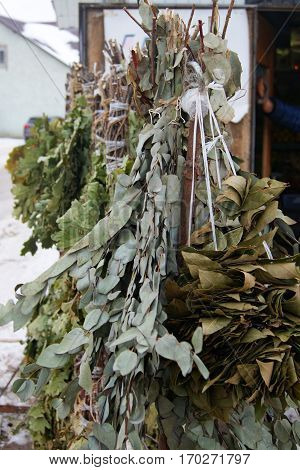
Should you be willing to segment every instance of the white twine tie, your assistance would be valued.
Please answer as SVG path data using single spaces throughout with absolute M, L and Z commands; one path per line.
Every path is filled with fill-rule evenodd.
M 202 106 L 203 96 L 198 89 L 195 95 L 195 111 L 193 135 L 192 173 L 192 184 L 190 200 L 188 227 L 188 245 L 190 246 L 191 242 L 191 238 L 193 211 L 195 191 L 195 169 L 197 145 L 197 129 L 199 123 L 201 143 L 201 150 L 207 194 L 207 202 L 212 230 L 212 237 L 215 250 L 218 250 L 217 243 L 215 223 L 210 179 L 207 153 L 214 148 L 216 165 L 217 181 L 220 190 L 222 186 L 220 172 L 219 161 L 217 153 L 217 142 L 220 141 L 231 169 L 233 175 L 237 175 L 234 162 L 232 158 L 224 137 L 221 131 L 216 117 L 211 105 L 209 98 L 208 89 L 220 89 L 224 87 L 212 81 L 206 88 L 205 95 L 206 99 L 204 104 L 208 107 L 209 123 L 212 136 L 212 141 L 206 142 L 205 138 L 204 119 Z M 264 239 L 263 245 L 268 258 L 273 259 L 272 253 L 268 244 Z M 215 130 L 217 134 L 215 137 Z
M 216 142 L 219 138 L 220 137 L 215 138 L 213 126 L 212 113 L 212 107 L 209 107 L 209 118 L 210 128 L 212 136 L 212 143 L 211 148 L 214 148 L 214 152 L 215 156 L 216 166 L 217 180 L 219 189 L 221 189 L 222 185 L 221 181 L 219 164 L 218 153 L 216 147 Z M 207 100 L 209 103 L 209 97 L 208 92 L 206 89 L 206 94 Z
M 199 94 L 196 99 L 196 110 L 195 121 L 198 120 L 200 129 L 201 145 L 204 171 L 206 184 L 207 196 L 207 201 L 209 210 L 213 241 L 215 250 L 218 250 L 217 243 L 214 216 L 211 187 L 210 180 L 207 154 L 206 147 L 204 127 L 203 117 L 201 104 L 201 100 Z

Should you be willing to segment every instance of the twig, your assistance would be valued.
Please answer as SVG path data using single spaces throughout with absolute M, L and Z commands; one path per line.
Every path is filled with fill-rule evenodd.
M 136 51 L 132 50 L 131 53 L 132 57 L 132 61 L 134 65 L 134 67 L 137 71 L 138 65 L 138 60 L 137 56 Z
M 127 14 L 142 30 L 150 37 L 149 29 L 148 31 L 142 24 L 137 21 L 134 17 L 128 10 L 125 6 L 123 9 Z
M 193 4 L 192 7 L 191 13 L 187 26 L 185 38 L 185 44 L 186 46 L 189 38 L 189 29 L 190 29 L 195 10 L 195 4 Z
M 216 9 L 218 1 L 219 0 L 213 0 L 212 14 L 211 19 L 210 32 L 213 32 L 213 28 L 215 19 L 214 16 L 215 18 Z
M 151 5 L 148 6 L 150 6 L 154 17 L 157 19 L 157 8 L 156 10 L 155 6 Z
M 151 436 L 152 435 L 146 434 L 145 433 L 145 437 L 146 437 L 150 440 L 155 444 L 156 444 L 156 447 L 158 447 L 158 441 Z
M 193 160 L 194 129 L 194 120 L 190 120 L 189 125 L 186 159 L 184 167 L 183 177 L 181 211 L 181 224 L 180 245 L 186 245 L 188 241 L 189 235 L 189 219 L 191 199 L 192 187 L 193 180 L 192 176 Z M 201 133 L 197 132 L 196 137 L 196 154 L 199 155 L 201 144 L 200 134 Z
M 204 52 L 204 39 L 203 28 L 203 24 L 202 20 L 199 20 L 198 22 L 199 26 L 200 42 L 200 52 Z
M 4 395 L 12 381 L 16 375 L 19 369 L 17 369 L 19 368 L 15 369 L 9 380 L 2 390 L 1 389 L 0 397 L 2 397 Z
M 16 339 L 8 338 L 9 339 L 5 338 L 1 338 L 3 339 L 0 339 L 0 343 L 20 343 L 24 340 L 20 339 Z
M 193 60 L 196 61 L 196 59 L 192 50 L 188 44 L 186 46 L 188 50 L 192 56 Z
M 3 413 L 24 414 L 27 413 L 30 408 L 29 406 L 21 406 L 8 404 L 6 405 L 0 405 L 0 414 Z
M 199 32 L 199 30 L 198 25 L 195 25 L 195 28 L 193 33 L 191 37 L 192 40 L 195 40 L 196 39 Z
M 234 6 L 234 1 L 236 0 L 231 0 L 227 13 L 225 22 L 222 34 L 222 39 L 224 39 L 226 35 L 227 30 L 230 18 L 231 18 L 231 14 Z

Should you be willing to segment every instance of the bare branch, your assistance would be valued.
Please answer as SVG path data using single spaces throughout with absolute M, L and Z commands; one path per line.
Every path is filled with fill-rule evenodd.
M 230 18 L 231 18 L 231 14 L 233 9 L 235 0 L 231 0 L 227 13 L 225 22 L 222 35 L 222 39 L 224 39 L 226 35 L 227 30 Z
M 150 38 L 150 34 L 149 30 L 146 29 L 142 24 L 137 21 L 134 17 L 128 10 L 125 6 L 123 9 L 127 15 L 142 29 Z

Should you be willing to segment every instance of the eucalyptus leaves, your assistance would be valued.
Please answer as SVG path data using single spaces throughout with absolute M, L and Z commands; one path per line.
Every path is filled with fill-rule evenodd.
M 57 341 L 46 345 L 33 364 L 23 370 L 23 377 L 14 388 L 24 398 L 45 387 L 50 369 L 59 369 L 76 362 L 78 367 L 62 393 L 53 403 L 60 420 L 72 415 L 76 401 L 82 393 L 91 397 L 89 410 L 94 422 L 80 433 L 82 447 L 105 449 L 146 448 L 148 440 L 145 431 L 150 412 L 156 411 L 159 433 L 165 439 L 169 448 L 200 449 L 295 448 L 299 440 L 299 425 L 290 423 L 284 415 L 287 406 L 297 406 L 299 398 L 299 261 L 297 256 L 273 260 L 271 250 L 278 231 L 291 223 L 280 211 L 276 200 L 284 188 L 284 184 L 268 179 L 260 179 L 239 170 L 237 159 L 233 159 L 228 150 L 226 125 L 233 113 L 227 100 L 239 88 L 241 68 L 237 56 L 227 49 L 226 40 L 215 33 L 216 17 L 212 19 L 212 30 L 204 36 L 197 26 L 192 36 L 179 17 L 171 12 L 160 14 L 147 3 L 141 2 L 142 27 L 150 36 L 145 50 L 135 49 L 128 70 L 128 76 L 136 108 L 147 122 L 139 134 L 135 157 L 130 174 L 119 174 L 109 209 L 104 217 L 54 265 L 33 282 L 22 286 L 18 294 L 18 301 L 1 307 L 0 322 L 13 320 L 16 329 L 27 323 L 45 300 L 54 281 L 67 274 L 73 279 L 79 300 L 78 307 L 84 318 Z M 195 199 L 191 198 L 191 246 L 179 249 L 183 194 L 191 156 Z M 203 98 L 198 109 L 201 140 L 197 135 L 199 129 L 181 106 L 182 98 L 194 88 Z M 212 238 L 212 208 L 214 220 L 217 250 Z M 191 153 L 189 143 L 191 139 L 194 143 Z

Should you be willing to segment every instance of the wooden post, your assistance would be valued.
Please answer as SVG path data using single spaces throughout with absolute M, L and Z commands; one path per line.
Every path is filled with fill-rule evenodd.
M 242 159 L 241 168 L 246 171 L 250 171 L 251 165 L 251 109 L 242 119 L 239 123 L 230 123 L 230 129 L 232 137 L 232 142 L 230 150 L 232 151 L 232 154 Z
M 263 127 L 262 150 L 262 177 L 270 177 L 271 173 L 271 149 L 272 145 L 271 140 L 271 134 L 272 124 L 269 118 L 268 117 L 264 117 L 263 122 Z
M 272 145 L 272 123 L 269 117 L 265 116 L 264 115 L 263 124 L 262 150 L 262 177 L 271 177 L 271 171 L 272 167 L 271 163 Z M 273 70 L 267 69 L 266 73 L 266 77 L 267 81 L 270 85 L 270 92 L 272 95 L 273 89 Z
M 275 54 L 275 48 L 273 42 L 274 36 L 275 34 L 274 29 L 270 23 L 261 15 L 258 16 L 258 26 L 259 30 L 258 33 L 257 56 L 257 62 L 264 65 L 267 68 L 266 73 L 266 78 L 269 85 L 269 94 L 272 95 L 273 91 L 274 68 Z M 269 177 L 271 173 L 271 144 L 272 133 L 271 135 L 272 123 L 268 117 L 264 117 L 263 124 L 262 156 L 262 177 Z
M 190 203 L 192 188 L 192 178 L 193 156 L 193 146 L 194 124 L 194 120 L 190 120 L 189 127 L 187 154 L 183 175 L 183 188 L 181 210 L 181 227 L 180 244 L 183 245 L 187 244 L 189 233 L 189 223 Z M 199 163 L 200 147 L 201 143 L 200 138 L 200 132 L 197 132 L 196 151 L 196 157 Z M 199 176 L 199 169 L 195 174 L 195 180 L 197 180 L 197 176 Z M 196 162 L 196 169 L 197 167 L 197 160 Z
M 97 71 L 104 70 L 104 57 L 103 53 L 105 37 L 104 30 L 104 14 L 103 10 L 92 8 L 88 8 L 86 15 L 86 49 L 87 66 L 90 71 L 94 71 L 95 67 Z
M 232 136 L 231 150 L 234 155 L 242 159 L 241 168 L 246 171 L 251 171 L 251 157 L 254 153 L 254 149 L 252 149 L 252 126 L 254 117 L 253 102 L 253 91 L 251 86 L 249 86 L 248 100 L 249 106 L 249 112 L 244 116 L 240 122 L 236 123 L 230 123 L 230 129 Z M 254 70 L 256 63 L 256 57 L 253 56 L 253 50 L 255 38 L 255 16 L 253 10 L 247 10 L 247 14 L 249 27 L 250 41 L 249 48 L 250 46 L 250 70 Z M 252 81 L 251 74 L 250 76 L 250 82 Z

